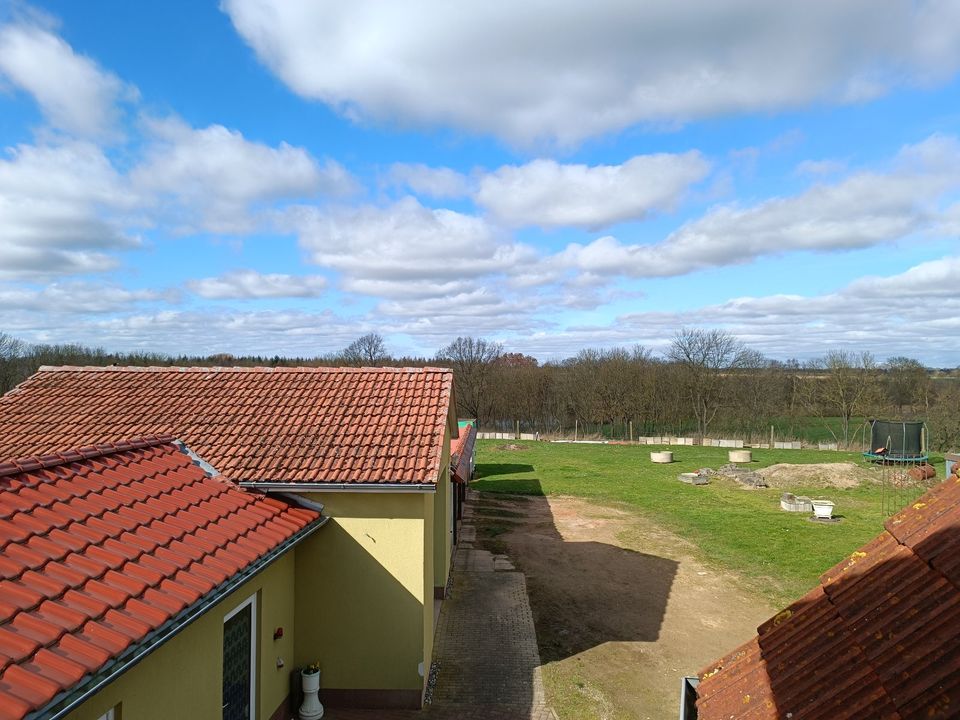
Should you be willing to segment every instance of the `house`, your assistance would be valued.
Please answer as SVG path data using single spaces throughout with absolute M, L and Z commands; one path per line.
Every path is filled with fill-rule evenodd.
M 107 718 L 218 717 L 224 705 L 238 711 L 223 717 L 270 717 L 284 705 L 290 683 L 277 658 L 293 658 L 296 629 L 294 607 L 296 548 L 327 522 L 318 509 L 240 489 L 228 481 L 205 472 L 182 446 L 168 437 L 138 439 L 5 462 L 0 470 L 0 718 Z
M 960 480 L 954 475 L 884 522 L 885 531 L 821 576 L 819 586 L 760 626 L 756 637 L 700 671 L 695 716 L 701 720 L 785 718 L 829 718 L 833 720 L 872 718 L 960 718 Z
M 448 577 L 452 550 L 454 501 L 449 468 L 451 438 L 458 438 L 451 371 L 445 369 L 263 368 L 43 368 L 0 400 L 0 458 L 48 454 L 66 447 L 90 446 L 127 437 L 166 435 L 180 439 L 208 472 L 228 477 L 242 490 L 301 504 L 321 506 L 330 520 L 325 530 L 302 541 L 293 555 L 293 603 L 296 632 L 288 668 L 320 661 L 322 669 L 321 697 L 326 706 L 420 707 L 430 666 L 437 597 L 441 597 Z
M 450 465 L 451 478 L 455 484 L 453 489 L 454 507 L 454 542 L 458 540 L 459 526 L 466 498 L 466 486 L 473 478 L 475 462 L 476 420 L 458 420 L 458 438 L 452 442 Z

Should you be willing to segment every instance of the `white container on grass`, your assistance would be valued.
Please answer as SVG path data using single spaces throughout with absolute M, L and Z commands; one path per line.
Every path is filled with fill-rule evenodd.
M 832 515 L 835 504 L 831 501 L 827 500 L 813 500 L 812 504 L 816 519 L 828 519 L 832 518 Z

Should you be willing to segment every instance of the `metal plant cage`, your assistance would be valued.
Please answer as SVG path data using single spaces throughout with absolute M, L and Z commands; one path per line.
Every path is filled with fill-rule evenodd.
M 924 422 L 900 422 L 880 420 L 871 420 L 871 441 L 870 450 L 864 453 L 864 457 L 878 462 L 901 463 L 915 463 L 927 460 L 927 429 Z

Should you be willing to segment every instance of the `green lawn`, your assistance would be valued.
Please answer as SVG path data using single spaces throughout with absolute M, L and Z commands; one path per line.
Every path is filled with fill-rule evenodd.
M 478 441 L 475 489 L 485 492 L 573 495 L 601 503 L 625 504 L 695 543 L 706 562 L 738 571 L 752 587 L 779 605 L 798 597 L 815 584 L 819 575 L 882 530 L 881 486 L 872 484 L 846 489 L 797 485 L 789 490 L 813 497 L 827 497 L 836 503 L 835 513 L 843 517 L 842 523 L 823 525 L 808 522 L 806 514 L 782 512 L 779 508 L 780 489 L 745 490 L 730 480 L 697 487 L 678 482 L 676 474 L 704 467 L 717 467 L 727 462 L 727 448 L 671 447 L 675 461 L 671 466 L 650 463 L 648 452 L 662 448 L 647 446 L 562 444 L 526 442 L 521 450 L 497 449 L 505 446 L 504 441 Z M 754 468 L 780 463 L 862 462 L 859 453 L 753 450 Z M 930 458 L 942 474 L 942 458 Z

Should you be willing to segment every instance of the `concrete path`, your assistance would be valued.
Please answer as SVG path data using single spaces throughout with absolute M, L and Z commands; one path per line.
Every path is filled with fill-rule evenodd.
M 472 507 L 473 493 L 469 493 L 459 544 L 454 562 L 451 596 L 443 603 L 434 642 L 435 684 L 428 692 L 433 701 L 421 711 L 346 710 L 330 708 L 324 716 L 329 720 L 412 720 L 423 718 L 430 720 L 554 720 L 556 716 L 545 701 L 535 629 L 523 574 L 515 570 L 506 556 L 497 556 L 476 547 Z

